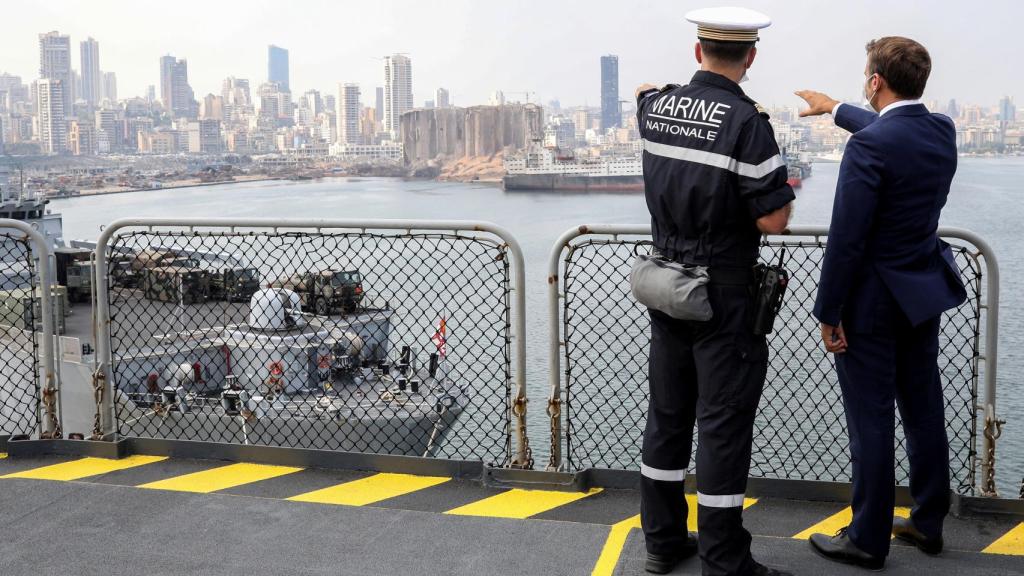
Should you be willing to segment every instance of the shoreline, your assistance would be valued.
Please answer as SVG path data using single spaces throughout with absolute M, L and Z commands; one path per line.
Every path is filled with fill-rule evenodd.
M 284 180 L 284 177 L 262 177 L 250 179 L 209 182 L 188 182 L 171 184 L 164 186 L 152 188 L 132 188 L 120 190 L 113 190 L 101 189 L 89 191 L 81 191 L 76 195 L 50 197 L 47 199 L 59 200 L 85 197 L 110 195 L 140 192 L 187 188 L 250 183 L 280 180 Z

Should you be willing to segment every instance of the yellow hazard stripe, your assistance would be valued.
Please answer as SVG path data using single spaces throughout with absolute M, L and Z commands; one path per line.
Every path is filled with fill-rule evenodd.
M 611 576 L 614 572 L 629 534 L 632 529 L 641 527 L 640 515 L 637 515 L 614 524 L 611 528 L 603 548 L 592 572 L 592 576 Z
M 300 471 L 303 468 L 244 463 L 237 463 L 148 483 L 138 486 L 141 488 L 200 493 L 208 493 L 273 478 Z
M 288 500 L 294 501 L 356 506 L 363 506 L 417 491 L 450 481 L 449 477 L 436 477 L 389 473 L 380 473 L 368 477 L 290 497 Z
M 71 461 L 22 471 L 6 475 L 0 478 L 21 478 L 63 481 L 71 481 L 136 467 L 168 459 L 162 456 L 153 456 L 135 455 L 120 459 L 111 459 L 88 457 Z
M 801 540 L 808 540 L 812 534 L 821 533 L 831 535 L 836 533 L 840 529 L 849 525 L 852 521 L 852 507 L 847 507 L 803 531 L 796 534 L 791 538 Z M 911 508 L 901 507 L 894 508 L 894 516 L 905 518 L 909 517 Z
M 457 515 L 523 519 L 542 513 L 601 492 L 601 488 L 595 488 L 585 493 L 516 489 L 512 489 L 494 496 L 447 511 L 445 514 Z
M 1024 522 L 1022 522 L 984 549 L 983 553 L 1024 556 Z

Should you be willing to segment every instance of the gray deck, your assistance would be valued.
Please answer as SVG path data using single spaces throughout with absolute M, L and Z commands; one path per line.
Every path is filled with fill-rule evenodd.
M 591 575 L 608 539 L 611 525 L 636 515 L 639 501 L 634 491 L 607 490 L 523 519 L 448 515 L 443 512 L 507 491 L 457 479 L 364 506 L 345 506 L 287 501 L 287 497 L 371 476 L 372 472 L 310 469 L 209 493 L 192 493 L 136 488 L 141 484 L 225 466 L 222 461 L 172 459 L 72 481 L 0 478 L 0 513 L 5 519 L 0 540 L 0 574 L 156 575 L 171 574 L 237 575 L 494 574 Z M 1024 557 L 979 553 L 1024 519 L 1010 517 L 950 518 L 947 529 L 948 553 L 933 559 L 905 546 L 895 545 L 886 572 L 890 574 L 951 574 L 996 576 L 1024 574 Z M 790 537 L 842 509 L 842 504 L 763 499 L 746 511 L 746 523 L 755 535 L 754 553 L 762 562 L 801 574 L 862 574 L 861 570 L 831 565 L 812 554 L 806 542 Z M 639 530 L 630 532 L 613 573 L 622 575 L 643 574 L 644 542 Z M 48 457 L 36 459 L 0 459 L 0 475 L 73 460 L 77 457 Z M 699 563 L 694 559 L 678 569 L 677 574 L 699 574 Z

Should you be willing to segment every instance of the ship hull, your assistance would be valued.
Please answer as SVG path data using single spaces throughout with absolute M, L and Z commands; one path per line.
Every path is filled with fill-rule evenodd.
M 572 191 L 579 192 L 627 191 L 644 191 L 644 185 L 643 176 L 588 176 L 568 174 L 515 174 L 504 176 L 503 181 L 503 188 L 508 191 L 529 190 Z

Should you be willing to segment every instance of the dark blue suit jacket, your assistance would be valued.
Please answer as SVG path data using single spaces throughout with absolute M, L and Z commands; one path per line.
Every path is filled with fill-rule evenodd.
M 929 113 L 923 104 L 913 104 L 892 109 L 882 116 L 855 106 L 843 104 L 836 112 L 835 124 L 851 132 L 840 169 L 828 241 L 814 311 L 815 317 L 828 325 L 842 324 L 851 331 L 871 331 L 892 309 L 898 307 L 914 326 L 964 302 L 967 296 L 950 248 L 936 236 L 941 209 L 945 205 L 957 164 L 955 128 L 952 121 L 944 115 Z

